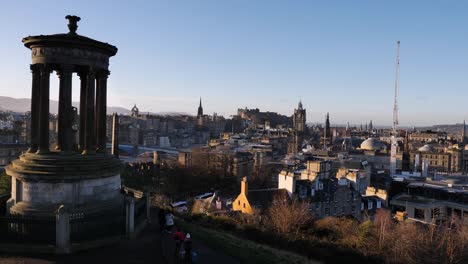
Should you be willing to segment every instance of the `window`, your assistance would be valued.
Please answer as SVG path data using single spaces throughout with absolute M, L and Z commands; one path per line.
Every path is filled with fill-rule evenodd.
M 373 208 L 372 201 L 368 201 L 368 209 L 371 210 Z
M 379 200 L 378 199 L 376 207 L 379 208 L 381 208 L 381 201 Z
M 243 203 L 243 208 L 246 208 L 245 203 Z
M 238 204 L 240 207 L 240 201 L 239 199 Z
M 365 210 L 364 209 L 364 203 L 362 201 L 361 206 L 361 211 Z

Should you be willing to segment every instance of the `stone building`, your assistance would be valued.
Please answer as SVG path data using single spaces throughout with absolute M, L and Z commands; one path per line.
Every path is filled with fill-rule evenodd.
M 427 144 L 415 150 L 409 151 L 410 167 L 413 170 L 420 171 L 424 159 L 427 161 L 428 169 L 429 171 L 448 172 L 459 172 L 463 171 L 463 164 L 464 154 L 463 150 L 455 148 L 437 148 L 429 144 Z
M 178 161 L 180 165 L 188 167 L 195 166 L 200 166 L 214 171 L 222 177 L 235 177 L 240 181 L 241 177 L 250 176 L 253 174 L 254 162 L 253 154 L 247 151 L 238 151 L 234 149 L 226 148 L 211 149 L 207 147 L 198 147 L 193 149 L 179 151 Z
M 426 143 L 433 142 L 437 142 L 441 140 L 446 140 L 447 138 L 447 134 L 448 133 L 429 130 L 424 130 L 426 131 L 412 132 L 409 135 L 409 140 L 412 141 L 417 141 Z
M 449 220 L 453 218 L 461 219 L 468 225 L 468 192 L 466 189 L 466 184 L 457 184 L 438 182 L 410 182 L 404 191 L 396 195 L 389 201 L 393 212 L 402 211 L 407 213 L 408 217 L 422 222 L 431 224 Z
M 287 193 L 309 203 L 311 212 L 318 218 L 329 216 L 352 216 L 360 220 L 361 214 L 360 206 L 361 204 L 361 197 L 359 191 L 355 189 L 356 183 L 351 180 L 346 178 L 346 174 L 331 176 L 331 162 L 325 161 L 307 161 L 307 169 L 292 171 L 281 171 L 278 177 L 278 189 L 287 189 Z
M 299 101 L 298 106 L 298 108 L 294 110 L 293 119 L 293 129 L 297 132 L 301 133 L 305 132 L 306 128 L 306 109 L 303 109 L 303 106 L 301 101 Z
M 291 116 L 287 116 L 281 115 L 275 112 L 263 112 L 258 109 L 250 109 L 247 108 L 243 109 L 238 109 L 237 116 L 244 120 L 248 121 L 247 124 L 252 125 L 264 125 L 268 121 L 271 127 L 276 127 L 279 125 L 285 125 L 289 127 L 292 125 L 292 120 Z
M 349 180 L 345 178 L 335 178 L 333 179 L 326 179 L 321 181 L 320 188 L 310 193 L 310 209 L 316 218 L 320 218 L 330 216 L 351 216 L 357 219 L 361 219 L 361 196 L 357 190 L 352 187 Z

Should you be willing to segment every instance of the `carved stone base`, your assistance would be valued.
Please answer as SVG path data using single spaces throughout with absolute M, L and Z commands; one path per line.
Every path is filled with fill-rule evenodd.
M 105 154 L 89 157 L 78 154 L 68 155 L 62 155 L 55 153 L 48 155 L 38 155 L 26 153 L 5 169 L 12 178 L 12 192 L 8 210 L 10 214 L 29 216 L 53 216 L 60 205 L 64 205 L 73 212 L 92 214 L 115 208 L 123 208 L 123 199 L 121 193 L 120 162 L 109 155 Z

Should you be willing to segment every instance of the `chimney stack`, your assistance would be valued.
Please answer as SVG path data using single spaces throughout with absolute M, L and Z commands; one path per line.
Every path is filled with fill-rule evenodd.
M 241 182 L 241 194 L 243 194 L 247 195 L 248 189 L 247 177 L 243 177 L 242 181 Z

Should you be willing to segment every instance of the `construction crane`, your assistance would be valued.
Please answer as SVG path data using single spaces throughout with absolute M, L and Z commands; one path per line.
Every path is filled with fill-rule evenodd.
M 391 177 L 394 177 L 396 170 L 396 157 L 398 144 L 397 141 L 398 116 L 398 102 L 399 86 L 400 64 L 400 41 L 397 41 L 397 54 L 396 65 L 395 88 L 394 102 L 393 117 L 393 123 L 391 141 L 391 148 L 390 167 L 390 171 Z

